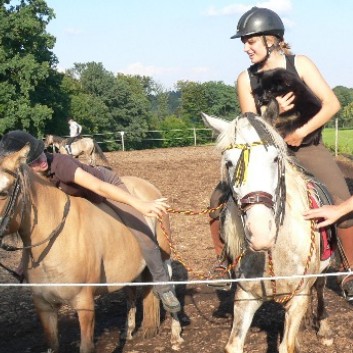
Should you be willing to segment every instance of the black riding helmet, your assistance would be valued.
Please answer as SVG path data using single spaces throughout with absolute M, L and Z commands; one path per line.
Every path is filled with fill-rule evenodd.
M 0 141 L 0 156 L 6 156 L 20 150 L 27 144 L 31 147 L 27 157 L 26 163 L 30 163 L 36 160 L 41 154 L 44 150 L 44 142 L 37 139 L 28 133 L 20 130 L 14 130 L 16 131 L 11 131 L 5 134 Z
M 259 35 L 273 35 L 281 39 L 283 39 L 285 29 L 282 21 L 280 17 L 273 11 L 266 8 L 262 8 L 254 7 L 241 16 L 237 26 L 237 33 L 231 37 L 231 39 L 238 38 L 246 36 Z

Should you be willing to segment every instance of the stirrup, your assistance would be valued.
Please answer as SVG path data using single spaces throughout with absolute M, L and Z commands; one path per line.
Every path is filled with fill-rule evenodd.
M 232 285 L 232 283 L 228 280 L 232 280 L 232 276 L 231 272 L 228 268 L 228 261 L 224 260 L 219 262 L 216 265 L 212 267 L 208 274 L 207 279 L 212 280 L 217 280 L 224 279 L 225 281 L 226 282 L 222 282 L 208 283 L 207 286 L 211 287 L 217 290 L 229 291 L 231 289 Z
M 349 272 L 351 272 L 343 278 L 340 285 L 342 292 L 343 296 L 348 302 L 352 302 L 353 300 L 353 272 L 350 268 Z

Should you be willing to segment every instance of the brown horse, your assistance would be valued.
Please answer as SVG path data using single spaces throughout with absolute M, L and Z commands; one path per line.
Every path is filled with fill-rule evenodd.
M 59 350 L 58 327 L 58 310 L 62 304 L 68 304 L 77 311 L 81 335 L 80 353 L 90 353 L 94 351 L 93 337 L 94 333 L 94 296 L 118 290 L 123 287 L 111 283 L 132 282 L 141 275 L 141 280 L 150 280 L 150 276 L 136 240 L 131 232 L 108 206 L 104 204 L 97 207 L 85 199 L 68 196 L 44 178 L 34 173 L 24 162 L 29 149 L 26 145 L 21 151 L 0 158 L 0 237 L 17 232 L 22 240 L 24 248 L 24 272 L 27 282 L 46 285 L 32 287 L 34 304 L 43 326 L 45 336 L 50 347 L 55 353 Z M 144 338 L 156 335 L 160 324 L 160 302 L 153 293 L 150 286 L 144 286 L 142 327 Z M 146 200 L 151 200 L 161 197 L 160 192 L 150 183 L 142 179 L 134 177 L 123 178 L 126 185 L 136 196 Z M 147 222 L 154 230 L 162 250 L 164 260 L 170 265 L 170 248 L 159 221 L 150 217 Z M 182 342 L 180 324 L 175 313 L 172 317 L 172 333 L 171 342 L 175 348 Z M 131 338 L 131 334 L 134 329 L 135 320 L 132 314 L 136 308 L 132 308 L 128 318 L 126 338 Z M 165 230 L 170 234 L 169 219 L 167 214 L 162 219 Z M 61 286 L 60 283 L 66 283 L 70 286 Z M 96 283 L 107 284 L 101 286 Z
M 72 156 L 77 157 L 81 156 L 81 155 L 85 157 L 90 165 L 96 166 L 97 162 L 101 165 L 108 166 L 109 163 L 104 154 L 102 150 L 98 144 L 94 139 L 87 137 L 79 137 L 70 144 L 71 148 Z M 46 147 L 51 146 L 61 153 L 64 154 L 68 154 L 65 146 L 68 140 L 54 135 L 47 135 L 44 142 Z

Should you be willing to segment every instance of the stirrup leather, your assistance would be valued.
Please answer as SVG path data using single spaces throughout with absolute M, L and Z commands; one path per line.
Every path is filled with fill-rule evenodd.
M 345 276 L 341 282 L 340 286 L 344 297 L 347 301 L 353 301 L 353 273 L 352 269 L 347 270 L 350 272 L 350 273 Z
M 214 288 L 219 290 L 228 291 L 231 289 L 232 283 L 228 280 L 232 280 L 232 276 L 231 272 L 228 268 L 228 261 L 226 260 L 220 260 L 218 259 L 216 264 L 212 267 L 208 274 L 207 278 L 210 280 L 220 280 L 222 279 L 226 281 L 222 282 L 208 283 L 207 286 Z

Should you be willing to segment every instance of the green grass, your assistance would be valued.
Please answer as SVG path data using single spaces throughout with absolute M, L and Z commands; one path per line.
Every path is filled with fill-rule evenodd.
M 341 153 L 353 155 L 353 130 L 338 130 L 338 152 Z M 326 147 L 333 151 L 335 150 L 335 129 L 333 128 L 325 128 L 323 131 L 323 140 Z

